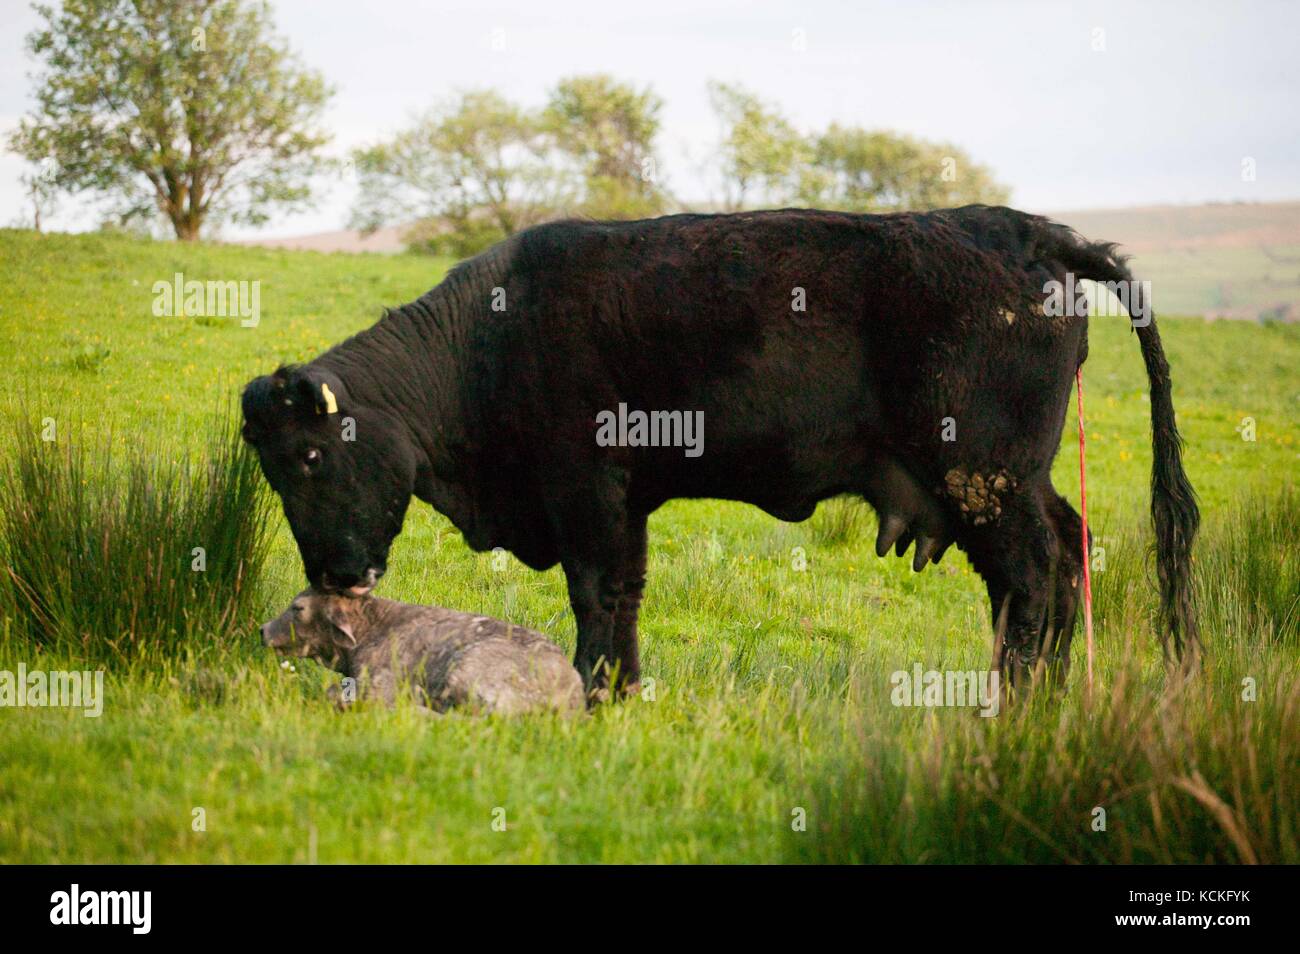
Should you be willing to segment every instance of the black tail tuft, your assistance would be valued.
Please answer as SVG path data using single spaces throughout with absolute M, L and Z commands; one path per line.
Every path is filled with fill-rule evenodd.
M 1195 493 L 1184 470 L 1181 457 L 1183 442 L 1176 425 L 1172 400 L 1169 368 L 1153 318 L 1148 325 L 1136 328 L 1149 381 L 1153 435 L 1152 512 L 1156 536 L 1157 568 L 1161 592 L 1162 619 L 1171 639 L 1174 657 L 1189 661 L 1198 657 L 1201 647 L 1195 613 L 1191 567 L 1191 550 L 1200 520 Z
M 1170 372 L 1153 314 L 1147 322 L 1134 324 L 1149 381 L 1152 425 L 1153 463 L 1151 486 L 1157 569 L 1161 598 L 1161 622 L 1166 656 L 1189 666 L 1200 654 L 1201 646 L 1195 612 L 1192 576 L 1192 546 L 1200 521 L 1196 496 L 1182 465 L 1183 441 L 1177 429 L 1173 405 Z M 1043 257 L 1058 261 L 1078 277 L 1107 282 L 1133 281 L 1124 257 L 1117 254 L 1111 243 L 1089 243 L 1064 226 L 1039 219 L 1038 246 Z

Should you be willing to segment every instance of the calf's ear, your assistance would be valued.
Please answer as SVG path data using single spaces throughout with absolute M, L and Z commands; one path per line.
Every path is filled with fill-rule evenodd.
M 332 602 L 326 613 L 326 617 L 333 630 L 333 639 L 336 645 L 349 648 L 357 644 L 349 614 Z

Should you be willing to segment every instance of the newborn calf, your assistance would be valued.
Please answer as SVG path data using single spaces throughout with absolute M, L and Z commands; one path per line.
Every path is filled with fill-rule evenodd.
M 578 711 L 585 708 L 582 680 L 560 649 L 542 634 L 487 617 L 440 608 L 412 605 L 368 595 L 357 597 L 327 594 L 309 588 L 298 595 L 286 612 L 261 627 L 263 642 L 283 656 L 312 657 L 338 672 L 356 679 L 360 694 L 392 705 L 402 690 L 413 691 L 417 701 L 438 712 L 460 705 L 489 713 L 512 714 L 541 710 Z

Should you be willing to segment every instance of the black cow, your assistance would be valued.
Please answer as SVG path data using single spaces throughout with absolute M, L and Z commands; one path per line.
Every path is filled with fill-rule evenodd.
M 999 664 L 1013 684 L 1044 662 L 1064 674 L 1081 572 L 1081 519 L 1049 482 L 1076 368 L 1085 360 L 1087 316 L 1044 314 L 1045 282 L 1132 280 L 1114 245 L 1088 243 L 1064 226 L 1009 209 L 972 206 L 921 214 L 862 215 L 806 210 L 675 216 L 636 222 L 563 221 L 531 229 L 454 268 L 440 285 L 307 364 L 251 381 L 243 394 L 244 432 L 283 503 L 311 583 L 328 590 L 365 593 L 382 574 L 412 493 L 448 516 L 475 550 L 504 547 L 536 570 L 562 564 L 579 632 L 575 664 L 597 693 L 614 676 L 620 689 L 634 688 L 640 671 L 636 625 L 645 579 L 647 517 L 670 498 L 707 497 L 746 501 L 783 520 L 803 521 L 825 497 L 860 493 L 880 515 L 879 554 L 914 544 L 917 570 L 956 542 L 985 580 L 995 619 L 1002 613 Z M 1164 624 L 1175 654 L 1198 645 L 1189 582 L 1191 544 L 1200 517 L 1182 465 L 1168 369 L 1154 321 L 1136 328 L 1149 379 L 1154 451 L 1152 502 Z M 672 411 L 703 422 L 703 449 L 646 445 L 637 435 L 610 446 L 609 416 Z

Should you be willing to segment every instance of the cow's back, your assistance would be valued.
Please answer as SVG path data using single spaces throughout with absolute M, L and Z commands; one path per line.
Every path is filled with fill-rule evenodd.
M 636 487 L 650 506 L 675 496 L 709 496 L 747 500 L 782 516 L 804 517 L 818 498 L 854 486 L 890 426 L 877 371 L 899 326 L 909 339 L 917 333 L 919 315 L 892 313 L 900 294 L 913 301 L 920 283 L 908 281 L 908 268 L 924 266 L 922 229 L 914 218 L 792 210 L 722 216 L 683 215 L 630 223 L 563 222 L 535 228 L 513 240 L 502 285 L 507 305 L 491 344 L 502 373 L 493 400 L 512 443 L 566 448 L 565 454 L 612 459 L 636 473 Z M 702 413 L 704 453 L 689 458 L 680 447 L 596 447 L 595 416 L 622 406 L 629 410 Z
M 746 500 L 786 519 L 802 519 L 826 496 L 860 488 L 883 458 L 910 455 L 941 423 L 944 399 L 961 385 L 953 380 L 996 306 L 1019 281 L 1012 257 L 978 239 L 962 218 L 935 214 L 859 215 L 806 209 L 724 215 L 681 215 L 634 222 L 557 222 L 529 229 L 491 252 L 493 286 L 477 296 L 498 295 L 502 309 L 480 312 L 471 333 L 471 402 L 480 418 L 482 511 L 498 515 L 496 535 L 514 550 L 547 536 L 540 525 L 515 534 L 553 491 L 544 472 L 566 468 L 574 475 L 607 464 L 627 470 L 634 504 L 651 509 L 676 496 Z M 689 457 L 682 447 L 604 446 L 597 439 L 599 415 L 620 410 L 703 415 L 703 452 Z

